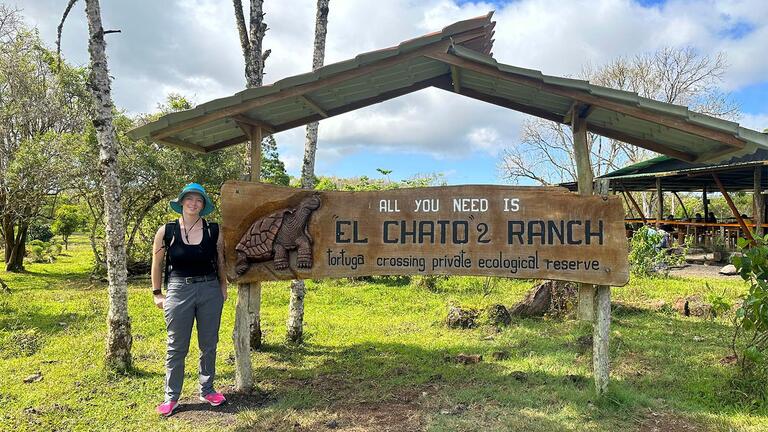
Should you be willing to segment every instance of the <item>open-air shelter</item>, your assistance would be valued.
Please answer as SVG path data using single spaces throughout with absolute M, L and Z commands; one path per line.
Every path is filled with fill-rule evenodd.
M 698 243 L 709 243 L 717 234 L 732 247 L 739 237 L 749 238 L 752 232 L 763 233 L 766 226 L 764 191 L 768 188 L 768 149 L 759 149 L 753 153 L 714 163 L 690 163 L 663 155 L 616 170 L 599 177 L 609 182 L 609 187 L 613 192 L 624 195 L 630 215 L 626 220 L 630 225 L 649 224 L 660 225 L 674 230 L 679 236 L 692 235 Z M 708 197 L 712 192 L 720 192 L 731 209 L 732 217 L 713 220 L 708 217 L 710 201 Z M 688 211 L 678 192 L 702 192 L 703 214 L 696 215 Z M 655 197 L 656 215 L 646 215 L 630 192 L 652 192 Z M 734 192 L 752 192 L 752 210 L 746 214 L 739 212 L 729 194 Z M 670 217 L 664 209 L 664 192 L 671 193 L 679 203 L 683 212 L 683 218 Z M 576 190 L 578 186 L 575 182 L 561 184 L 571 190 Z
M 324 66 L 314 71 L 282 79 L 270 85 L 245 90 L 233 95 L 201 104 L 190 110 L 166 115 L 131 132 L 130 136 L 201 153 L 207 153 L 248 141 L 253 142 L 251 181 L 259 181 L 260 141 L 265 136 L 375 104 L 423 89 L 433 87 L 510 109 L 572 126 L 580 193 L 587 196 L 593 194 L 593 178 L 587 143 L 587 131 L 619 140 L 688 162 L 716 161 L 754 153 L 759 148 L 768 148 L 768 137 L 732 122 L 693 112 L 684 107 L 643 98 L 634 93 L 593 85 L 587 81 L 546 75 L 538 71 L 499 63 L 491 55 L 495 22 L 490 14 L 454 23 L 439 31 L 400 43 L 396 46 L 361 54 L 351 59 Z M 598 391 L 604 391 L 608 381 L 608 335 L 610 319 L 610 292 L 608 287 L 583 286 L 580 291 L 580 315 L 594 320 L 593 364 Z M 247 312 L 258 313 L 260 296 L 258 284 L 239 286 L 235 328 L 236 388 L 245 389 L 251 386 Z

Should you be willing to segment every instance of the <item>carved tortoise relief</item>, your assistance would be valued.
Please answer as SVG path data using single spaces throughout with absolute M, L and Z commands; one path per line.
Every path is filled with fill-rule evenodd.
M 309 233 L 308 224 L 311 214 L 320 207 L 321 201 L 318 195 L 314 194 L 302 200 L 296 208 L 281 209 L 257 220 L 251 225 L 236 246 L 237 259 L 235 269 L 238 276 L 243 275 L 248 269 L 251 263 L 264 262 L 272 260 L 276 270 L 286 270 L 289 266 L 289 260 L 288 251 L 297 250 L 297 268 L 312 268 L 312 239 Z

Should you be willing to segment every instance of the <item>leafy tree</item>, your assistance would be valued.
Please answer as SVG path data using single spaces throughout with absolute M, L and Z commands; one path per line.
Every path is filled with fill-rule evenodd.
M 31 220 L 39 216 L 47 197 L 58 194 L 66 184 L 70 175 L 67 146 L 72 134 L 81 131 L 90 103 L 86 82 L 86 69 L 72 67 L 64 63 L 56 68 L 55 55 L 44 46 L 37 32 L 25 27 L 18 12 L 0 4 L 0 228 L 4 242 L 6 271 L 23 271 L 24 246 Z
M 36 219 L 30 225 L 28 231 L 28 239 L 30 242 L 34 240 L 39 240 L 47 242 L 53 238 L 54 234 L 48 224 Z
M 268 135 L 263 139 L 262 144 L 261 175 L 260 177 L 262 182 L 288 186 L 290 179 L 286 171 L 284 163 L 280 160 L 275 139 L 272 135 Z
M 54 220 L 51 226 L 52 231 L 56 234 L 61 235 L 64 243 L 65 250 L 68 249 L 68 239 L 70 235 L 83 226 L 84 219 L 78 207 L 73 205 L 62 205 L 56 210 Z
M 218 199 L 219 190 L 224 181 L 241 176 L 245 169 L 242 149 L 232 147 L 217 152 L 201 155 L 195 154 L 149 142 L 132 140 L 126 134 L 128 130 L 170 112 L 192 108 L 192 102 L 180 95 L 170 93 L 164 104 L 158 105 L 158 112 L 133 119 L 119 112 L 115 112 L 114 121 L 121 150 L 118 154 L 119 164 L 119 175 L 122 187 L 121 201 L 124 209 L 124 221 L 126 229 L 126 248 L 129 264 L 145 262 L 150 259 L 152 238 L 159 225 L 176 216 L 168 210 L 168 201 L 176 197 L 182 186 L 192 181 L 200 183 L 207 189 L 214 200 Z M 104 248 L 103 205 L 99 189 L 101 182 L 98 172 L 98 147 L 94 129 L 90 126 L 73 147 L 77 196 L 83 200 L 87 213 L 88 231 L 95 259 L 94 273 L 103 274 L 106 265 Z

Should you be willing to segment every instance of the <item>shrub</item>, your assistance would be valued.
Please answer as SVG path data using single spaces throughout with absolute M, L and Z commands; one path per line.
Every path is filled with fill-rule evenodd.
M 40 240 L 32 240 L 28 245 L 28 249 L 27 251 L 29 260 L 36 263 L 51 262 L 55 259 L 55 257 L 61 253 L 61 245 L 55 241 L 47 242 Z
M 669 267 L 679 265 L 685 260 L 685 254 L 687 250 L 687 245 L 683 245 L 682 250 L 676 250 L 661 246 L 665 240 L 664 234 L 647 226 L 643 226 L 634 233 L 630 243 L 631 250 L 629 256 L 630 270 L 635 276 L 645 277 L 657 274 L 667 275 Z
M 733 304 L 726 298 L 725 289 L 719 293 L 714 291 L 712 287 L 707 283 L 705 283 L 707 292 L 705 300 L 710 306 L 710 311 L 709 318 L 715 318 L 724 316 L 731 308 Z
M 37 222 L 33 222 L 29 227 L 27 237 L 29 242 L 36 240 L 40 240 L 44 242 L 48 242 L 52 239 L 54 235 L 49 225 Z
M 768 347 L 768 235 L 764 238 L 756 238 L 756 244 L 751 245 L 744 239 L 739 239 L 738 244 L 740 254 L 733 257 L 732 262 L 739 272 L 742 279 L 748 283 L 750 289 L 743 297 L 742 302 L 734 317 L 734 332 L 731 346 L 732 352 L 738 366 L 738 371 L 732 382 L 735 391 L 741 401 L 753 406 L 764 404 L 768 398 L 768 390 L 765 385 L 768 380 L 768 361 L 766 357 Z
M 448 280 L 449 278 L 448 276 L 440 275 L 424 275 L 419 277 L 416 284 L 419 288 L 423 288 L 429 291 L 434 293 L 439 291 L 438 284 L 440 280 Z

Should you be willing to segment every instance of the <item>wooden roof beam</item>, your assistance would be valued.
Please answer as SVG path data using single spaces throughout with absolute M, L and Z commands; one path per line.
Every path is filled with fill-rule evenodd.
M 450 68 L 451 72 L 451 76 L 453 87 L 455 93 L 460 94 L 461 92 L 461 82 L 459 68 L 451 64 Z
M 311 99 L 306 95 L 299 95 L 298 98 L 306 105 L 312 110 L 324 118 L 328 118 L 329 116 L 327 112 L 315 102 Z
M 244 125 L 251 127 L 256 127 L 260 128 L 269 134 L 272 134 L 274 131 L 274 126 L 266 122 L 246 116 L 242 114 L 238 114 L 230 116 L 230 118 L 235 121 L 242 130 L 247 134 L 250 133 L 244 129 Z
M 426 46 L 404 54 L 385 58 L 376 62 L 330 76 L 326 78 L 282 90 L 246 101 L 236 106 L 232 106 L 179 122 L 154 132 L 154 137 L 163 138 L 197 126 L 209 123 L 213 121 L 239 114 L 276 102 L 306 94 L 321 89 L 350 80 L 368 75 L 409 61 L 416 58 L 435 53 L 446 52 L 450 44 L 450 40 L 445 40 Z
M 654 141 L 637 137 L 593 124 L 588 123 L 587 127 L 590 131 L 609 138 L 615 139 L 660 153 L 668 155 L 687 162 L 692 162 L 696 159 L 696 155 L 664 147 L 660 144 Z
M 560 123 L 564 122 L 562 116 L 534 107 L 523 105 L 505 98 L 494 96 L 466 87 L 462 87 L 460 90 L 460 94 L 471 98 L 489 103 L 535 116 Z M 435 87 L 448 91 L 453 91 L 453 88 L 449 85 L 435 85 Z
M 198 153 L 202 154 L 207 153 L 207 149 L 203 147 L 177 138 L 171 137 L 158 138 L 154 136 L 150 136 L 151 140 L 158 143 Z
M 562 123 L 568 124 L 572 123 L 572 116 L 574 111 L 577 111 L 580 119 L 587 119 L 592 112 L 595 110 L 595 105 L 581 104 L 575 101 L 571 106 L 568 111 L 563 118 Z
M 218 150 L 234 145 L 240 144 L 250 140 L 247 134 L 245 135 L 236 137 L 208 146 L 207 149 L 210 152 Z
M 326 113 L 331 117 L 388 100 L 426 88 L 434 86 L 442 88 L 450 85 L 450 79 L 448 74 L 447 74 L 416 82 L 410 86 L 387 91 L 375 96 L 345 104 L 339 107 L 327 110 Z M 322 120 L 322 117 L 318 114 L 305 117 L 290 121 L 276 126 L 274 132 L 279 132 L 301 126 L 314 121 Z
M 449 85 L 449 80 L 448 75 L 443 75 L 416 83 L 406 88 L 392 90 L 370 98 L 341 106 L 337 108 L 329 110 L 325 113 L 330 117 L 387 100 L 425 88 L 438 85 L 443 86 Z M 323 117 L 319 114 L 313 114 L 313 115 L 295 120 L 290 122 L 274 126 L 274 130 L 269 133 L 276 133 L 309 123 L 315 121 L 320 121 Z M 225 140 L 205 148 L 210 152 L 218 150 L 248 141 L 248 131 L 243 129 L 244 135 Z
M 448 64 L 517 84 L 531 87 L 560 96 L 569 98 L 578 102 L 613 111 L 674 129 L 700 137 L 717 141 L 738 149 L 744 149 L 746 142 L 732 134 L 703 127 L 672 116 L 650 111 L 636 106 L 624 104 L 595 96 L 585 92 L 566 88 L 552 84 L 545 83 L 536 79 L 503 72 L 492 66 L 471 61 L 446 52 L 438 52 L 427 56 L 434 59 L 443 61 Z M 654 150 L 664 154 L 664 151 Z

